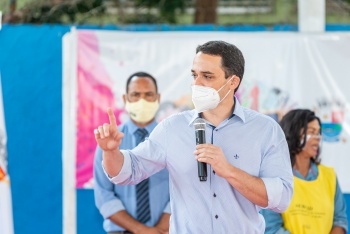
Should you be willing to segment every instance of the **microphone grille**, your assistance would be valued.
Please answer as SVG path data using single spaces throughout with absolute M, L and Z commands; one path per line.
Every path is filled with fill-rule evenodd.
M 194 122 L 194 126 L 195 130 L 205 130 L 206 123 L 204 119 L 200 118 L 197 118 Z

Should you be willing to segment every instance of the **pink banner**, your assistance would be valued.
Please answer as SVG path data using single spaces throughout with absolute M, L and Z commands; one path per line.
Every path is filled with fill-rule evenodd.
M 94 128 L 108 121 L 108 117 L 106 113 L 107 108 L 110 107 L 116 111 L 114 111 L 117 117 L 123 110 L 115 108 L 115 99 L 112 91 L 113 83 L 100 60 L 99 45 L 97 38 L 94 32 L 90 31 L 79 31 L 78 35 L 77 52 L 78 56 L 77 73 L 77 121 L 76 123 L 77 131 L 76 174 L 76 188 L 92 188 L 93 168 L 93 160 L 96 147 L 96 142 L 93 133 Z

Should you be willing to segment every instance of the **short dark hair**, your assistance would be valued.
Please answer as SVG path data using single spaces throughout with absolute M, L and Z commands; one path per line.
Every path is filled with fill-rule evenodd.
M 197 46 L 196 53 L 200 52 L 211 55 L 221 56 L 222 62 L 222 67 L 225 73 L 225 77 L 226 79 L 232 75 L 235 75 L 239 77 L 241 82 L 243 78 L 245 62 L 242 52 L 234 45 L 223 41 L 210 41 L 202 45 Z M 239 86 L 235 89 L 235 93 L 236 92 Z
M 289 112 L 284 116 L 280 122 L 280 125 L 284 132 L 289 147 L 290 157 L 292 165 L 296 164 L 295 163 L 295 155 L 301 152 L 306 143 L 306 135 L 307 127 L 308 123 L 316 119 L 319 123 L 321 128 L 321 122 L 319 118 L 315 114 L 313 111 L 306 109 L 296 109 Z M 311 158 L 312 161 L 316 163 L 320 163 L 319 155 L 320 153 L 320 148 L 315 158 Z M 301 130 L 304 138 L 301 142 L 300 137 Z
M 156 79 L 151 75 L 149 73 L 143 72 L 136 72 L 129 76 L 128 80 L 127 78 L 126 89 L 126 93 L 128 93 L 128 89 L 131 81 L 134 77 L 147 77 L 151 79 L 155 85 L 156 91 L 157 94 L 158 92 L 158 88 Z

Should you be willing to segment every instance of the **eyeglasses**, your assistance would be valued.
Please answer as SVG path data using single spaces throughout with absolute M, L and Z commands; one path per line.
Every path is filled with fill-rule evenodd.
M 147 101 L 153 102 L 154 101 L 157 99 L 157 93 L 153 92 L 131 92 L 127 94 L 128 98 L 129 101 L 133 102 L 137 101 L 142 98 L 146 100 Z

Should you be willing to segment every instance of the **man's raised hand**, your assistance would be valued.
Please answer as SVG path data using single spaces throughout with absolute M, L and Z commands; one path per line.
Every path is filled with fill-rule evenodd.
M 119 146 L 124 135 L 122 132 L 119 132 L 116 122 L 116 118 L 111 108 L 108 108 L 107 113 L 108 111 L 109 121 L 111 123 L 104 123 L 103 126 L 100 126 L 96 129 L 94 129 L 94 134 L 96 141 L 102 150 L 106 152 L 107 151 L 119 151 Z

